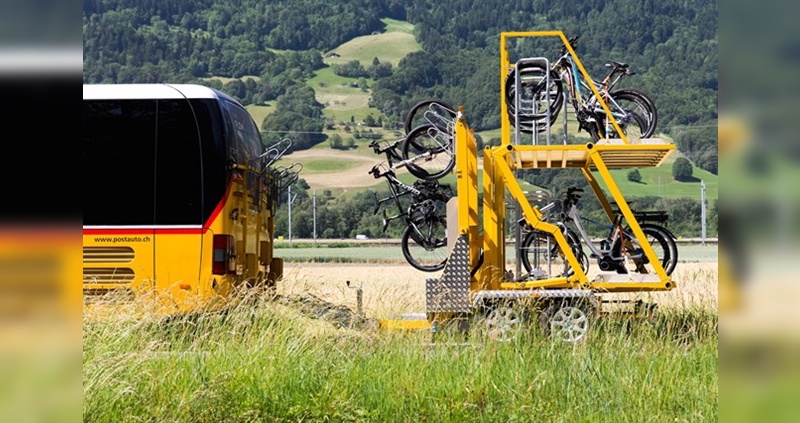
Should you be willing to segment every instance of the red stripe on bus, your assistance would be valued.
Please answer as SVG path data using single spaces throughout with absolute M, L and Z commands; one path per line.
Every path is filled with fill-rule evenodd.
M 208 231 L 208 228 L 147 228 L 125 229 L 83 229 L 83 235 L 142 235 L 163 234 L 203 234 Z
M 233 178 L 228 182 L 225 194 L 203 226 L 203 228 L 210 228 L 211 224 L 215 221 L 224 208 L 231 194 L 232 187 L 233 183 Z

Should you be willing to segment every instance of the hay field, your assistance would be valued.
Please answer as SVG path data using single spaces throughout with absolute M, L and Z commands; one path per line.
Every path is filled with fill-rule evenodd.
M 428 273 L 419 271 L 406 264 L 314 263 L 285 263 L 284 278 L 278 285 L 278 293 L 289 294 L 311 293 L 332 303 L 344 305 L 356 309 L 356 291 L 347 287 L 346 281 L 350 281 L 352 287 L 360 286 L 363 290 L 363 307 L 367 316 L 379 318 L 406 313 L 425 312 L 425 278 L 440 277 L 441 272 Z M 619 294 L 608 294 L 607 299 L 640 299 L 650 302 L 657 302 L 661 308 L 684 308 L 688 306 L 699 306 L 716 309 L 717 299 L 717 263 L 680 263 L 672 275 L 678 286 L 675 290 L 666 292 Z M 595 277 L 595 273 L 590 272 L 589 278 Z

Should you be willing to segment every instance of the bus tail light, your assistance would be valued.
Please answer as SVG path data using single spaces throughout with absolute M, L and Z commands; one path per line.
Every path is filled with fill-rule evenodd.
M 234 237 L 230 235 L 214 235 L 213 240 L 213 252 L 212 273 L 214 274 L 223 275 L 231 273 L 235 273 L 236 265 L 236 251 L 235 247 L 236 243 Z

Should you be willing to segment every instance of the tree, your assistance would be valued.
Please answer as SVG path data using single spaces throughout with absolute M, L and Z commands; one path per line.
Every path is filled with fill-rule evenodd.
M 341 149 L 343 145 L 343 141 L 342 137 L 338 134 L 333 134 L 330 139 L 329 141 L 331 148 L 337 149 Z
M 640 173 L 638 169 L 634 169 L 627 173 L 627 179 L 632 182 L 641 183 L 642 178 Z
M 680 181 L 688 181 L 692 179 L 693 168 L 691 163 L 687 158 L 681 157 L 674 162 L 672 171 L 674 179 Z

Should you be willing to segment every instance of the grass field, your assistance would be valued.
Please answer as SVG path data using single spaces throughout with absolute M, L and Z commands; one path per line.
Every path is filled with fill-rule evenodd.
M 612 176 L 622 192 L 627 196 L 650 196 L 673 197 L 689 197 L 700 200 L 701 180 L 705 182 L 706 190 L 706 196 L 710 204 L 718 198 L 719 185 L 718 176 L 697 167 L 693 167 L 693 176 L 696 181 L 686 182 L 675 181 L 672 175 L 672 165 L 677 158 L 683 156 L 680 152 L 674 151 L 662 166 L 650 168 L 639 168 L 642 179 L 641 183 L 628 181 L 627 176 L 629 169 L 611 170 Z
M 320 159 L 318 160 L 310 160 L 304 163 L 303 171 L 312 172 L 328 172 L 345 170 L 356 166 L 359 164 L 341 160 L 328 160 Z
M 324 62 L 329 66 L 315 71 L 316 75 L 306 83 L 315 90 L 317 101 L 325 105 L 324 115 L 338 122 L 363 121 L 370 113 L 375 119 L 382 114 L 378 109 L 369 107 L 370 93 L 354 85 L 359 79 L 339 76 L 333 72 L 333 65 L 346 63 L 356 59 L 366 67 L 370 67 L 375 56 L 383 63 L 391 63 L 395 66 L 410 52 L 417 51 L 421 48 L 414 38 L 412 24 L 387 18 L 382 20 L 386 26 L 383 33 L 357 37 L 325 53 Z M 334 52 L 341 57 L 327 57 Z M 372 85 L 374 81 L 367 79 L 368 85 Z
M 386 24 L 384 33 L 357 37 L 327 52 L 325 62 L 329 64 L 344 63 L 357 59 L 364 67 L 371 66 L 373 58 L 377 57 L 381 62 L 390 63 L 395 67 L 400 60 L 410 53 L 421 50 L 413 34 L 413 24 L 386 18 L 381 20 Z M 327 57 L 330 52 L 336 52 L 340 57 L 333 58 Z
M 631 169 L 624 169 L 610 170 L 615 182 L 623 193 L 627 196 L 656 196 L 673 198 L 678 197 L 688 197 L 700 200 L 700 180 L 705 182 L 707 199 L 711 203 L 717 199 L 719 189 L 718 176 L 697 167 L 693 167 L 693 181 L 683 182 L 674 180 L 672 173 L 673 164 L 676 159 L 683 156 L 679 151 L 674 150 L 662 165 L 658 167 L 638 168 L 642 178 L 641 182 L 632 182 L 626 178 Z M 492 138 L 500 138 L 500 129 L 476 132 L 487 142 Z M 662 137 L 668 144 L 673 142 L 669 137 Z M 600 174 L 595 172 L 596 177 Z
M 532 324 L 509 342 L 495 342 L 481 330 L 484 320 L 476 315 L 467 334 L 441 332 L 433 339 L 430 333 L 376 332 L 374 317 L 408 309 L 418 310 L 424 274 L 385 267 L 378 278 L 373 266 L 353 265 L 287 267 L 276 297 L 250 292 L 223 313 L 198 314 L 166 320 L 154 317 L 133 321 L 120 318 L 84 322 L 83 367 L 83 421 L 149 421 L 196 422 L 245 421 L 434 422 L 585 421 L 599 422 L 682 421 L 716 421 L 718 398 L 717 375 L 717 316 L 711 303 L 691 296 L 662 306 L 654 318 L 647 320 L 603 318 L 594 322 L 589 338 L 575 346 L 544 337 Z M 340 296 L 348 306 L 354 304 L 355 292 L 344 285 L 345 279 L 364 289 L 366 324 L 341 326 L 342 320 L 301 304 L 326 304 Z M 695 275 L 707 283 L 711 276 L 699 271 Z M 339 308 L 330 308 L 328 314 L 342 313 Z

